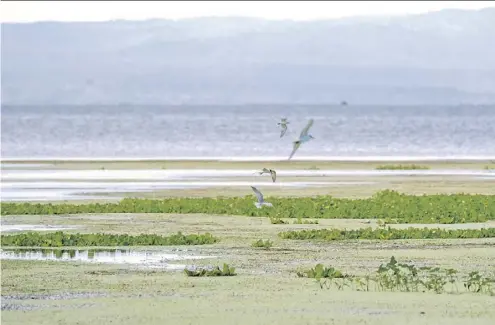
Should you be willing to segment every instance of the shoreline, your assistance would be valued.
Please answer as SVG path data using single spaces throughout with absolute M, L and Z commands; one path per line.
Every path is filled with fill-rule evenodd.
M 252 160 L 209 160 L 205 159 L 191 160 L 181 160 L 177 159 L 167 160 L 144 159 L 140 158 L 126 160 L 122 159 L 86 160 L 69 159 L 63 160 L 1 160 L 1 169 L 5 171 L 10 170 L 79 170 L 125 170 L 129 169 L 136 170 L 186 170 L 203 169 L 215 170 L 246 169 L 260 170 L 264 168 L 272 168 L 278 170 L 350 170 L 356 171 L 365 170 L 417 170 L 425 169 L 436 170 L 495 170 L 495 159 L 471 160 L 374 160 L 311 160 L 315 158 L 292 160 L 253 160 L 260 158 L 255 156 Z

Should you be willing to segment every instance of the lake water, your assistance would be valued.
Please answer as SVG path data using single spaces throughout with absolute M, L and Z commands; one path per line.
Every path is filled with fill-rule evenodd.
M 42 107 L 2 106 L 1 119 L 1 158 L 106 157 L 160 157 L 164 158 L 193 157 L 288 157 L 292 149 L 292 142 L 311 117 L 315 120 L 311 133 L 316 139 L 302 146 L 294 157 L 425 156 L 446 157 L 495 156 L 495 106 L 421 107 L 361 107 L 351 106 L 265 106 L 210 107 L 130 106 Z M 277 123 L 281 117 L 286 117 L 290 120 L 288 136 L 280 138 Z

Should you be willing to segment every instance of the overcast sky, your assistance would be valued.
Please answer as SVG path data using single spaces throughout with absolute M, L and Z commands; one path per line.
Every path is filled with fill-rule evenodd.
M 54 20 L 59 21 L 97 21 L 119 19 L 139 20 L 153 18 L 160 18 L 177 19 L 204 16 L 247 16 L 271 19 L 283 19 L 304 20 L 371 15 L 396 15 L 428 12 L 448 8 L 471 9 L 479 9 L 489 7 L 495 7 L 495 1 L 366 1 L 162 1 L 30 1 L 0 2 L 0 21 L 5 22 L 24 22 Z

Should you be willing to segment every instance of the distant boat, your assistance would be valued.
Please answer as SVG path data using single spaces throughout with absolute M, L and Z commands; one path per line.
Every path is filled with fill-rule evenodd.
M 347 106 L 348 104 L 346 101 L 342 101 L 341 104 L 341 106 Z

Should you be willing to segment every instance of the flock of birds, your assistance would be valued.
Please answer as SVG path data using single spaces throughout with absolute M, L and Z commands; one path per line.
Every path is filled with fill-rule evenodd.
M 315 138 L 310 134 L 309 135 L 309 130 L 313 124 L 314 120 L 310 119 L 305 127 L 301 132 L 298 139 L 293 142 L 293 149 L 288 159 L 289 161 L 302 144 L 311 140 Z M 264 205 L 266 206 L 273 207 L 272 203 L 264 201 L 263 195 L 256 187 L 252 186 L 251 187 L 257 198 L 257 202 L 254 202 L 255 206 L 259 209 Z M 287 118 L 282 118 L 280 122 L 276 124 L 281 128 L 280 138 L 282 138 L 286 133 L 288 129 L 288 124 L 291 124 L 287 120 Z M 270 174 L 273 182 L 277 181 L 276 180 L 276 171 L 272 169 L 263 168 L 260 172 L 256 172 L 260 175 L 266 174 Z

